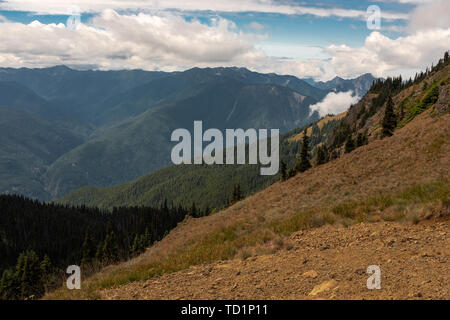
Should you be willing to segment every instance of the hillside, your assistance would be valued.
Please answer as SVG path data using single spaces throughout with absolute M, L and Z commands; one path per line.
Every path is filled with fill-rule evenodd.
M 41 187 L 46 183 L 44 175 L 46 166 L 48 166 L 60 156 L 69 151 L 83 142 L 83 138 L 69 130 L 62 125 L 58 126 L 31 113 L 16 107 L 0 107 L 0 189 L 2 193 L 13 194 L 21 194 L 36 198 L 49 198 L 48 193 Z
M 353 79 L 345 79 L 338 77 L 336 77 L 331 80 L 324 82 L 320 81 L 316 82 L 312 80 L 307 80 L 310 84 L 314 86 L 323 90 L 328 90 L 332 91 L 341 92 L 353 91 L 356 96 L 361 97 L 369 90 L 373 82 L 378 79 L 369 74 L 365 74 Z
M 331 141 L 329 151 L 337 156 L 326 163 L 299 174 L 284 182 L 279 182 L 217 213 L 198 219 L 187 219 L 162 240 L 151 247 L 141 256 L 125 263 L 110 267 L 86 281 L 81 291 L 71 292 L 60 289 L 47 298 L 168 298 L 161 291 L 162 287 L 175 298 L 244 298 L 251 299 L 259 297 L 290 298 L 443 298 L 448 296 L 448 278 L 444 270 L 449 257 L 447 232 L 449 224 L 450 167 L 449 88 L 449 68 L 441 65 L 441 69 L 433 71 L 426 78 L 404 88 L 394 95 L 394 110 L 401 110 L 402 97 L 413 91 L 422 111 L 414 112 L 419 107 L 414 104 L 408 107 L 403 115 L 407 121 L 401 121 L 391 136 L 380 138 L 380 122 L 387 103 L 372 104 L 381 93 L 370 92 L 362 102 L 350 110 L 343 121 L 348 121 L 360 113 L 356 108 L 376 106 L 363 125 L 353 125 L 345 137 L 357 135 L 356 129 L 371 130 L 368 143 L 346 152 L 342 144 Z M 386 273 L 383 280 L 385 290 L 369 293 L 365 287 L 365 269 L 372 264 L 379 264 Z M 432 84 L 438 84 L 439 96 L 431 105 L 427 103 Z M 231 281 L 240 277 L 247 289 Z M 337 140 L 341 136 L 339 126 L 333 136 Z M 403 268 L 405 264 L 411 265 L 412 270 Z M 291 285 L 297 279 L 302 283 Z M 185 280 L 190 280 L 188 289 Z M 418 232 L 425 229 L 425 235 Z
M 29 157 L 29 161 L 17 159 L 33 170 L 33 175 L 26 170 L 20 174 L 24 177 L 18 185 L 17 179 L 7 179 L 3 181 L 0 193 L 20 192 L 25 195 L 43 200 L 48 200 L 85 186 L 109 186 L 130 181 L 170 164 L 170 134 L 173 129 L 182 127 L 189 128 L 198 117 L 203 118 L 206 126 L 220 128 L 279 128 L 283 133 L 318 119 L 317 113 L 310 114 L 309 106 L 321 100 L 329 91 L 317 88 L 293 76 L 256 73 L 243 68 L 195 68 L 181 72 L 149 72 L 137 70 L 125 71 L 80 71 L 61 66 L 40 69 L 14 68 L 0 68 L 0 106 L 27 112 L 53 127 L 64 130 L 70 135 L 77 137 L 79 141 L 50 162 L 45 162 Z M 41 136 L 40 144 L 52 149 L 53 140 Z M 0 165 L 0 174 L 8 176 L 8 168 Z M 28 127 L 15 128 L 29 136 Z M 20 153 L 17 149 L 14 154 Z
M 239 184 L 243 196 L 250 195 L 279 180 L 279 175 L 271 176 L 260 176 L 258 165 L 178 165 L 171 165 L 127 183 L 115 186 L 102 188 L 94 187 L 84 187 L 70 193 L 55 201 L 63 204 L 97 206 L 110 209 L 116 206 L 126 205 L 131 206 L 139 205 L 152 206 L 159 205 L 165 200 L 188 207 L 194 202 L 199 208 L 219 209 L 227 205 L 234 185 Z M 280 136 L 280 159 L 285 162 L 288 167 L 293 167 L 297 160 L 297 156 L 302 144 L 291 138 L 298 136 L 301 129 L 296 129 Z M 326 143 L 334 129 L 338 124 L 341 118 L 334 119 L 327 117 L 312 126 L 318 128 L 311 136 L 311 149 L 315 150 L 316 145 Z
M 165 168 L 126 184 L 105 188 L 85 187 L 68 194 L 57 201 L 65 204 L 99 206 L 109 208 L 121 205 L 159 205 L 165 198 L 188 207 L 193 201 L 202 208 L 221 208 L 226 204 L 234 184 L 239 184 L 245 196 L 260 190 L 276 181 L 279 177 L 262 177 L 257 174 L 257 166 L 247 166 L 172 166 Z M 355 148 L 381 137 L 381 125 L 387 96 L 374 86 L 372 90 L 346 112 L 335 116 L 327 116 L 315 122 L 306 129 L 310 142 L 312 163 L 316 162 L 318 146 L 326 153 L 326 161 L 337 158 Z M 428 106 L 421 109 L 417 107 L 435 88 L 439 87 L 441 92 L 436 102 L 439 109 L 448 102 L 449 65 L 440 70 L 436 70 L 425 80 L 399 86 L 395 89 L 393 99 L 398 123 L 401 127 L 416 115 L 418 110 L 425 110 Z M 303 137 L 303 128 L 291 131 L 281 137 L 280 159 L 286 163 L 289 169 L 295 166 Z M 392 79 L 388 79 L 385 83 L 386 90 L 391 90 Z

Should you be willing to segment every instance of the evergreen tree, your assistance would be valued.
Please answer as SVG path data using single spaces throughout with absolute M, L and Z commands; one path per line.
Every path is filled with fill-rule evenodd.
M 107 235 L 105 239 L 102 251 L 103 253 L 103 259 L 108 263 L 118 260 L 118 249 L 115 237 L 114 238 L 114 234 L 111 230 Z
M 296 172 L 295 168 L 290 168 L 287 173 L 287 175 L 288 179 L 295 176 Z
M 36 297 L 40 296 L 44 293 L 44 289 L 42 281 L 42 276 L 40 264 L 39 259 L 35 252 L 30 250 L 23 253 L 19 256 L 18 261 L 16 267 L 16 276 L 20 283 L 20 295 L 22 299 L 27 299 L 32 297 L 32 296 Z
M 16 300 L 21 298 L 21 293 L 20 282 L 14 270 L 10 269 L 6 269 L 3 273 L 0 282 L 0 300 Z
M 94 242 L 88 231 L 87 231 L 85 235 L 85 236 L 82 247 L 82 264 L 87 264 L 91 263 L 95 255 L 95 247 Z
M 280 170 L 281 180 L 283 181 L 287 180 L 287 169 L 286 165 L 284 161 L 281 161 L 280 166 Z
M 97 262 L 101 264 L 104 260 L 103 248 L 103 244 L 99 243 L 101 244 L 98 244 L 95 256 L 96 263 Z
M 319 165 L 323 164 L 327 162 L 327 153 L 325 147 L 319 146 L 317 149 L 317 165 Z
M 396 116 L 393 109 L 393 103 L 392 98 L 393 97 L 389 96 L 387 101 L 386 106 L 384 117 L 382 121 L 382 135 L 385 136 L 390 136 L 392 135 L 395 128 L 396 128 L 397 122 Z
M 231 204 L 235 203 L 241 200 L 242 199 L 240 187 L 240 184 L 235 184 L 233 187 L 233 191 L 231 199 Z
M 305 128 L 303 136 L 302 147 L 300 155 L 300 158 L 297 163 L 295 168 L 297 172 L 303 172 L 311 168 L 311 165 L 308 158 L 309 148 L 309 138 L 308 138 L 306 129 Z
M 196 216 L 197 218 L 197 209 L 195 203 L 196 202 L 193 202 L 191 208 L 189 212 L 190 215 L 195 218 Z
M 349 153 L 351 152 L 355 149 L 355 145 L 354 141 L 351 136 L 352 135 L 350 135 L 347 140 L 345 146 L 345 153 Z
M 48 290 L 48 284 L 51 274 L 53 270 L 53 267 L 49 258 L 48 255 L 45 255 L 43 260 L 41 261 L 40 266 L 41 272 L 41 276 L 45 291 L 46 293 Z
M 144 233 L 143 238 L 144 249 L 149 246 L 150 246 L 152 242 L 152 238 L 148 228 L 146 228 Z
M 142 251 L 142 243 L 141 238 L 137 233 L 134 238 L 132 246 L 130 251 L 132 256 L 135 256 L 141 253 Z

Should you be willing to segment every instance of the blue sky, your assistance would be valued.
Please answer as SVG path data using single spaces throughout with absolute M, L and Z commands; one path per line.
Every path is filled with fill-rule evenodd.
M 330 78 L 337 75 L 351 77 L 367 71 L 382 76 L 398 73 L 409 75 L 441 56 L 449 48 L 448 1 L 440 0 L 411 0 L 347 1 L 325 0 L 317 1 L 223 0 L 168 0 L 135 2 L 114 0 L 97 1 L 93 4 L 87 0 L 64 1 L 0 0 L 0 32 L 0 65 L 17 66 L 44 66 L 63 63 L 74 67 L 86 65 L 101 69 L 129 69 L 136 68 L 162 70 L 180 70 L 195 66 L 237 65 L 264 72 L 291 73 L 301 77 Z M 419 40 L 425 43 L 436 41 L 441 43 L 420 54 L 418 59 L 403 59 L 402 47 L 414 47 Z M 366 10 L 371 5 L 378 5 L 381 11 L 381 29 L 371 30 L 367 28 Z M 72 8 L 80 10 L 81 26 L 75 30 L 63 30 Z M 41 44 L 56 43 L 53 51 L 45 52 Z M 435 38 L 425 40 L 424 32 Z M 435 15 L 431 20 L 423 15 Z M 19 41 L 26 44 L 24 50 Z M 14 31 L 15 37 L 7 34 Z

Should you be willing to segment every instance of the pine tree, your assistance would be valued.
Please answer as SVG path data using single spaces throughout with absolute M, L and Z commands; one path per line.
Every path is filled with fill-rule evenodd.
M 296 172 L 295 168 L 290 168 L 287 173 L 288 178 L 294 177 L 296 173 Z
M 22 299 L 27 299 L 33 297 L 40 297 L 44 292 L 44 287 L 42 281 L 42 276 L 39 259 L 34 251 L 30 250 L 23 253 L 19 256 L 18 261 L 16 267 L 16 275 L 20 283 L 20 295 Z
M 118 258 L 118 248 L 115 240 L 114 233 L 111 231 L 112 232 L 108 233 L 105 239 L 102 251 L 103 251 L 103 260 L 108 263 L 116 261 Z
M 352 135 L 350 135 L 347 140 L 345 146 L 345 153 L 349 153 L 351 152 L 355 149 L 355 145 L 354 141 L 351 136 Z
M 283 181 L 287 180 L 287 169 L 286 165 L 284 161 L 281 161 L 280 166 L 280 170 L 281 180 Z
M 150 246 L 152 242 L 152 238 L 148 228 L 146 228 L 144 233 L 143 238 L 144 249 L 149 246 Z
M 389 96 L 387 101 L 386 106 L 384 117 L 382 121 L 382 135 L 385 136 L 392 136 L 394 129 L 396 128 L 397 122 L 396 116 L 393 109 L 393 103 L 392 98 L 393 97 Z
M 102 264 L 102 263 L 104 260 L 103 248 L 103 244 L 101 243 L 99 244 L 98 244 L 95 256 L 95 259 L 97 263 Z
M 231 202 L 232 204 L 237 202 L 241 200 L 242 196 L 241 195 L 240 184 L 235 184 L 233 187 L 233 191 L 231 199 Z
M 94 258 L 95 252 L 95 247 L 94 242 L 88 231 L 87 231 L 85 235 L 85 238 L 83 242 L 82 249 L 82 264 L 88 264 L 93 261 L 91 260 Z
M 311 165 L 308 158 L 309 148 L 309 138 L 308 138 L 306 129 L 305 128 L 303 136 L 302 147 L 300 155 L 300 158 L 297 163 L 295 168 L 297 172 L 303 172 L 311 168 Z
M 14 270 L 8 269 L 3 271 L 2 277 L 0 281 L 0 300 L 17 300 L 21 298 L 21 291 L 20 282 Z
M 40 266 L 41 272 L 41 276 L 45 291 L 46 293 L 48 290 L 48 284 L 50 277 L 51 274 L 53 270 L 53 267 L 49 258 L 48 255 L 45 255 L 43 260 L 41 261 Z
M 137 233 L 134 238 L 132 246 L 130 251 L 132 256 L 135 256 L 142 252 L 141 243 L 141 238 Z
M 327 151 L 326 153 L 325 147 L 319 146 L 318 145 L 317 152 L 317 165 L 321 165 L 326 163 L 327 161 Z
M 195 218 L 196 216 L 197 218 L 197 209 L 195 203 L 196 202 L 193 202 L 191 208 L 189 212 L 190 215 Z

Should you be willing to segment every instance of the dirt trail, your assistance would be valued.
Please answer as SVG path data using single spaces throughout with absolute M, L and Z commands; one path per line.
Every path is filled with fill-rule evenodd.
M 157 277 L 144 282 L 136 282 L 112 289 L 104 290 L 100 293 L 103 299 L 450 299 L 450 242 L 449 233 L 450 219 L 437 221 L 428 221 L 415 225 L 409 225 L 393 222 L 361 223 L 347 228 L 329 225 L 295 233 L 285 243 L 284 248 L 273 254 L 251 257 L 245 260 L 238 259 L 197 266 L 178 272 Z M 365 271 L 369 265 L 378 265 L 381 269 L 381 290 L 368 290 L 366 286 L 368 275 Z

